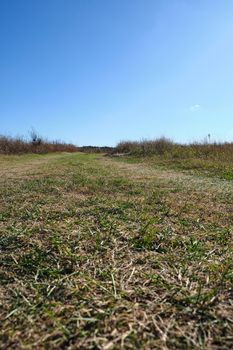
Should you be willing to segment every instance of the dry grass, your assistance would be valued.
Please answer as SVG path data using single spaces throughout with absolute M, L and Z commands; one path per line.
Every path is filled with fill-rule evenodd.
M 128 141 L 119 143 L 112 154 L 117 156 L 117 154 L 130 156 L 130 161 L 140 162 L 147 164 L 154 164 L 177 170 L 184 170 L 210 176 L 217 177 L 228 180 L 233 180 L 233 143 L 210 143 L 206 142 L 183 145 L 175 143 L 170 140 L 165 138 L 154 140 L 147 140 L 136 142 L 132 142 Z
M 0 157 L 1 170 L 0 259 L 0 318 L 1 324 L 0 349 L 202 349 L 231 349 L 233 342 L 233 274 L 232 251 L 233 186 L 231 181 L 206 174 L 181 170 L 172 167 L 166 163 L 157 165 L 153 159 L 142 162 L 137 159 L 113 159 L 95 155 L 80 154 L 35 155 Z
M 217 143 L 218 142 L 209 143 L 206 141 L 189 144 L 180 144 L 176 143 L 169 139 L 162 137 L 162 138 L 153 140 L 131 141 L 123 141 L 118 144 L 115 149 L 115 153 L 129 153 L 132 155 L 147 156 L 156 155 L 168 158 L 169 159 L 185 159 L 189 158 L 202 159 L 220 159 L 229 161 L 229 160 L 233 161 L 233 142 Z
M 61 141 L 49 141 L 40 137 L 35 133 L 33 132 L 31 139 L 27 140 L 21 137 L 17 137 L 1 136 L 0 134 L 0 154 L 17 154 L 34 153 L 41 154 L 55 152 L 77 152 L 77 147 L 71 144 L 68 144 Z

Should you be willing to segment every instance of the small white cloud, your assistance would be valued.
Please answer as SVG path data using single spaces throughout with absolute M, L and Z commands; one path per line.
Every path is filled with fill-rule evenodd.
M 195 112 L 199 110 L 201 107 L 199 104 L 196 104 L 191 106 L 190 105 L 189 109 L 191 112 Z

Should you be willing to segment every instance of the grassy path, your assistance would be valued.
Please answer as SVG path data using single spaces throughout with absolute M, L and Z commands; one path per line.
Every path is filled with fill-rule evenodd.
M 140 181 L 144 182 L 149 180 L 156 180 L 157 182 L 161 181 L 161 183 L 168 184 L 170 183 L 173 188 L 179 186 L 180 188 L 201 191 L 201 192 L 206 190 L 211 192 L 222 193 L 225 195 L 233 196 L 233 181 L 220 179 L 216 177 L 211 177 L 203 176 L 195 174 L 190 174 L 186 171 L 177 170 L 166 168 L 165 169 L 160 166 L 156 166 L 153 162 L 149 163 L 133 163 L 128 162 L 123 159 L 125 161 L 115 162 L 114 166 L 118 171 L 123 172 L 125 176 L 129 176 L 131 179 Z M 110 160 L 105 158 L 105 162 L 107 163 L 109 167 L 112 167 L 112 160 Z
M 96 155 L 74 154 L 58 154 L 42 156 L 0 157 L 0 349 L 202 349 L 231 349 L 233 342 L 233 264 L 232 260 L 233 200 L 233 186 L 232 182 L 162 168 L 152 164 L 130 163 Z

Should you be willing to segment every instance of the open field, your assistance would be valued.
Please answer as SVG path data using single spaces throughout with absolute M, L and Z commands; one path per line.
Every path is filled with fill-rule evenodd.
M 233 245 L 232 241 L 233 227 L 233 162 L 225 162 L 224 172 L 220 160 L 213 163 L 200 160 L 174 161 L 153 157 L 144 159 L 129 157 L 112 158 L 94 154 L 69 153 L 58 153 L 43 155 L 0 156 L 0 349 L 227 349 L 233 349 Z

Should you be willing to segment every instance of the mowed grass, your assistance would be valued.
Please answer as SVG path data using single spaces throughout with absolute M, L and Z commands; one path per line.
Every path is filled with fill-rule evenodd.
M 198 172 L 171 167 L 168 163 L 159 164 L 153 159 L 143 162 L 130 158 L 117 160 L 98 155 L 74 154 L 11 156 L 0 156 L 0 282 L 0 349 L 231 349 L 233 345 L 233 246 L 232 242 L 233 224 L 233 185 L 231 180 L 219 178 L 217 169 L 211 176 L 203 171 Z

